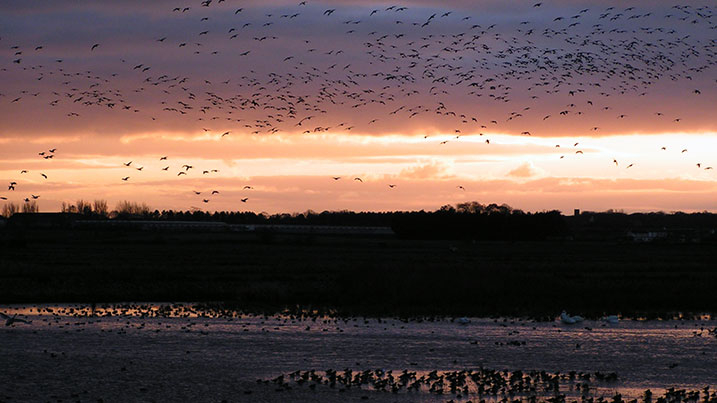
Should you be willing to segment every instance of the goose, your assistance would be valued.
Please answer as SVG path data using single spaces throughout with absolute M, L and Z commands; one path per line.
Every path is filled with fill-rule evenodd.
M 0 312 L 0 318 L 1 318 L 6 320 L 5 325 L 5 326 L 9 326 L 16 322 L 19 323 L 24 323 L 28 324 L 32 322 L 24 319 L 18 318 L 17 319 L 17 314 L 13 315 L 12 317 L 4 313 Z

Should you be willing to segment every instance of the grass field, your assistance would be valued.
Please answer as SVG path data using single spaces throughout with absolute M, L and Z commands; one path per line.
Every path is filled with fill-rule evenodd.
M 564 309 L 590 317 L 619 313 L 626 316 L 671 317 L 676 313 L 717 313 L 717 247 L 713 244 L 647 244 L 555 241 L 545 242 L 465 242 L 400 240 L 389 238 L 330 237 L 316 236 L 261 236 L 251 234 L 66 230 L 21 230 L 0 230 L 0 303 L 15 303 L 157 301 L 186 301 L 209 302 L 233 309 L 258 312 L 304 309 L 332 310 L 341 315 L 411 316 L 424 315 L 487 316 L 526 316 L 548 320 Z

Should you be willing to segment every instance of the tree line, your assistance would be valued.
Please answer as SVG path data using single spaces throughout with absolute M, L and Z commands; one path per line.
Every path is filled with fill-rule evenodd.
M 692 213 L 672 212 L 632 213 L 610 210 L 603 212 L 586 212 L 571 216 L 562 215 L 559 211 L 526 212 L 503 204 L 482 204 L 475 201 L 443 206 L 435 211 L 356 212 L 347 210 L 318 212 L 310 210 L 300 213 L 288 213 L 272 214 L 247 211 L 221 211 L 209 212 L 196 209 L 186 211 L 154 210 L 144 203 L 120 201 L 112 211 L 105 200 L 98 199 L 93 201 L 78 200 L 75 204 L 63 203 L 60 212 L 77 214 L 84 220 L 136 220 L 221 222 L 229 224 L 262 225 L 362 226 L 389 227 L 401 238 L 426 239 L 515 240 L 536 240 L 572 237 L 585 238 L 586 234 L 603 239 L 612 238 L 630 232 L 680 232 L 706 238 L 714 238 L 717 227 L 717 214 L 706 212 Z M 19 212 L 29 213 L 38 212 L 37 203 L 31 202 L 20 206 L 8 202 L 1 211 L 6 218 Z

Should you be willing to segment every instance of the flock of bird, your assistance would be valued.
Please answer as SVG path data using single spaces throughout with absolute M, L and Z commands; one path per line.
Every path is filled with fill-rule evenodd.
M 623 380 L 616 372 L 594 371 L 576 371 L 554 372 L 535 370 L 496 370 L 487 368 L 426 370 L 420 368 L 418 363 L 411 362 L 409 368 L 398 370 L 385 369 L 301 370 L 256 380 L 256 388 L 246 385 L 245 394 L 265 393 L 270 386 L 277 392 L 286 392 L 296 388 L 319 393 L 334 392 L 353 392 L 352 396 L 377 394 L 397 394 L 441 396 L 465 401 L 473 398 L 481 401 L 562 402 L 579 400 L 585 402 L 625 402 L 619 392 Z M 283 315 L 247 314 L 215 305 L 187 304 L 129 304 L 113 304 L 17 306 L 0 315 L 10 328 L 20 327 L 36 333 L 46 331 L 70 333 L 91 331 L 106 336 L 113 334 L 119 336 L 151 333 L 178 332 L 204 337 L 213 333 L 222 337 L 230 330 L 238 332 L 289 332 L 292 336 L 313 331 L 322 334 L 335 329 L 336 333 L 350 332 L 352 327 L 376 328 L 409 327 L 411 322 L 418 326 L 425 321 L 446 322 L 440 318 L 389 319 L 324 316 L 313 311 L 304 311 L 300 314 Z M 701 390 L 667 389 L 662 395 L 646 390 L 639 401 L 664 403 L 689 401 L 717 402 L 717 393 L 706 387 Z M 43 351 L 47 359 L 70 359 L 71 354 L 55 348 L 49 348 Z M 494 320 L 501 328 L 508 322 Z M 716 328 L 708 331 L 710 335 L 717 335 Z M 461 320 L 451 320 L 456 326 L 460 326 Z M 519 332 L 510 327 L 508 335 Z M 17 316 L 32 316 L 32 321 Z M 510 321 L 520 326 L 530 324 Z M 695 323 L 684 326 L 705 326 Z M 186 355 L 195 352 L 188 348 Z M 118 370 L 127 371 L 125 365 Z M 675 363 L 668 368 L 679 366 Z
M 676 131 L 684 119 L 670 111 L 622 110 L 624 99 L 650 98 L 667 81 L 684 89 L 680 97 L 703 97 L 709 103 L 714 92 L 717 39 L 712 39 L 717 26 L 714 6 L 675 5 L 662 15 L 632 7 L 588 7 L 569 15 L 546 16 L 542 1 L 529 5 L 536 19 L 487 22 L 458 10 L 433 11 L 411 5 L 368 8 L 363 16 L 340 8 L 325 9 L 306 1 L 258 16 L 249 7 L 231 7 L 228 0 L 205 0 L 165 10 L 169 17 L 198 29 L 190 35 L 172 30 L 158 37 L 147 37 L 140 46 L 150 46 L 152 51 L 195 63 L 198 59 L 219 69 L 211 73 L 181 71 L 181 66 L 156 66 L 149 60 L 119 57 L 110 68 L 89 69 L 96 54 L 111 51 L 114 45 L 87 41 L 85 68 L 65 68 L 73 62 L 57 57 L 49 65 L 40 63 L 52 49 L 48 44 L 9 45 L 13 58 L 1 71 L 27 72 L 27 89 L 11 94 L 0 93 L 0 109 L 41 99 L 48 111 L 62 110 L 66 119 L 79 121 L 94 114 L 169 126 L 181 122 L 219 140 L 237 133 L 259 135 L 400 131 L 402 126 L 439 127 L 437 133 L 453 133 L 434 142 L 432 135 L 423 135 L 432 147 L 460 141 L 462 135 L 483 135 L 486 147 L 492 143 L 488 133 L 502 132 L 522 136 L 550 134 L 550 126 L 571 128 L 578 135 L 602 130 L 595 122 L 649 119 Z M 350 48 L 337 48 L 329 38 L 317 38 L 317 24 L 343 28 Z M 217 169 L 196 169 L 188 162 L 171 170 L 179 177 L 217 174 Z M 580 149 L 576 141 L 554 145 L 577 158 L 589 150 Z M 145 168 L 132 161 L 123 164 L 136 170 L 117 179 L 130 184 Z M 604 163 L 628 170 L 639 162 L 613 159 Z M 713 170 L 708 161 L 690 161 L 696 169 Z M 47 161 L 55 156 L 53 149 L 39 153 Z M 206 204 L 205 191 L 193 191 Z M 14 191 L 18 180 L 11 180 L 7 191 Z M 673 152 L 658 145 L 654 152 Z M 364 182 L 360 176 L 351 175 L 356 183 Z M 693 83 L 712 86 L 696 89 Z M 169 173 L 170 164 L 160 169 Z M 690 156 L 685 147 L 680 154 Z
M 470 395 L 517 398 L 536 399 L 542 395 L 561 396 L 561 388 L 569 385 L 570 389 L 586 394 L 596 387 L 589 382 L 615 382 L 618 378 L 617 374 L 597 372 L 593 373 L 571 371 L 567 373 L 552 373 L 544 371 L 499 371 L 482 368 L 474 370 L 439 371 L 413 371 L 405 369 L 396 374 L 391 370 L 372 370 L 354 371 L 348 368 L 341 371 L 330 370 L 322 371 L 311 370 L 305 371 L 297 371 L 268 380 L 264 379 L 256 380 L 261 384 L 273 384 L 282 389 L 290 389 L 294 387 L 307 387 L 313 390 L 320 386 L 345 390 L 353 388 L 391 393 L 408 392 L 426 392 L 434 394 L 453 394 L 459 399 Z
M 319 387 L 337 389 L 341 392 L 353 389 L 364 391 L 400 393 L 427 393 L 439 395 L 451 395 L 458 399 L 465 399 L 475 396 L 482 401 L 543 402 L 557 403 L 578 400 L 590 403 L 625 402 L 621 394 L 616 392 L 609 397 L 595 396 L 597 385 L 615 383 L 618 379 L 617 373 L 595 373 L 571 371 L 567 373 L 554 373 L 543 371 L 500 371 L 484 368 L 469 370 L 441 371 L 414 371 L 406 369 L 396 373 L 391 370 L 375 369 L 355 371 L 346 367 L 342 372 L 330 369 L 323 371 L 311 370 L 303 371 L 299 370 L 270 379 L 258 379 L 256 383 L 275 386 L 278 393 L 298 387 L 315 390 Z M 710 391 L 708 386 L 701 390 L 667 389 L 663 396 L 654 396 L 649 389 L 644 391 L 640 400 L 645 403 L 656 402 L 686 402 L 690 401 L 717 402 L 717 392 Z M 638 398 L 629 401 L 637 403 Z M 248 389 L 244 394 L 252 394 Z
M 441 371 L 414 371 L 406 369 L 396 373 L 391 370 L 375 369 L 356 371 L 346 368 L 342 372 L 330 369 L 323 371 L 311 370 L 303 371 L 299 370 L 270 379 L 258 379 L 257 384 L 275 385 L 277 393 L 299 387 L 315 390 L 319 387 L 337 389 L 341 392 L 353 389 L 364 391 L 400 393 L 428 393 L 440 395 L 449 394 L 458 399 L 470 398 L 473 394 L 483 401 L 548 402 L 554 403 L 572 401 L 579 397 L 580 401 L 592 403 L 603 402 L 625 402 L 617 391 L 611 397 L 595 396 L 600 384 L 608 384 L 618 381 L 617 373 L 587 372 L 570 371 L 566 373 L 539 371 L 499 371 L 484 368 L 469 370 Z M 667 388 L 663 396 L 656 396 L 648 389 L 643 392 L 641 402 L 685 402 L 690 401 L 717 402 L 717 392 L 710 391 L 709 386 L 699 390 Z M 637 403 L 638 398 L 629 401 Z M 251 394 L 251 390 L 244 393 Z

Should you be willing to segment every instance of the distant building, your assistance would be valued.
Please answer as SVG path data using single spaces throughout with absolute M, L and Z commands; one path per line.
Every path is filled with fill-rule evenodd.
M 628 231 L 627 234 L 628 238 L 635 242 L 641 242 L 639 243 L 648 242 L 653 242 L 659 240 L 666 240 L 669 235 L 667 231 L 650 231 L 638 232 Z
M 574 209 L 574 216 L 579 216 L 580 214 L 580 209 Z
M 98 220 L 92 221 L 88 220 L 86 221 L 78 221 L 73 224 L 73 228 L 90 229 L 125 229 L 149 231 L 159 231 L 163 230 L 176 231 L 191 231 L 216 232 L 229 231 L 230 227 L 228 224 L 221 222 L 181 221 L 159 221 L 137 220 Z
M 7 226 L 17 228 L 68 228 L 76 221 L 82 218 L 82 214 L 72 213 L 14 213 L 7 221 Z
M 306 225 L 290 224 L 286 225 L 268 224 L 259 224 L 249 225 L 240 224 L 231 226 L 232 231 L 239 232 L 273 233 L 278 234 L 327 235 L 355 235 L 378 236 L 391 236 L 395 235 L 394 231 L 389 227 L 346 226 L 312 225 Z
M 389 227 L 336 226 L 299 225 L 295 224 L 286 225 L 264 224 L 227 224 L 223 222 L 181 221 L 107 220 L 99 221 L 77 221 L 72 224 L 73 228 L 94 229 L 110 229 L 115 228 L 119 229 L 152 230 L 187 231 L 222 232 L 236 232 L 270 234 L 333 235 L 394 235 L 393 230 Z

